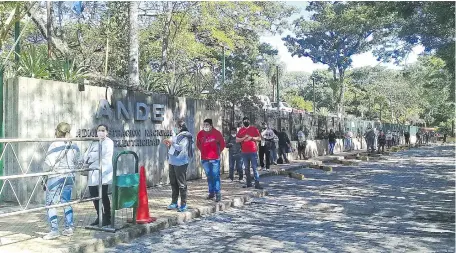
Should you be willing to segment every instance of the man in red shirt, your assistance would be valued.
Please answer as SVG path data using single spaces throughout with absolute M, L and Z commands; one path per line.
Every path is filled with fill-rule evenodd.
M 241 143 L 241 150 L 244 164 L 245 168 L 245 172 L 247 183 L 243 188 L 252 187 L 252 181 L 251 177 L 250 168 L 253 168 L 254 177 L 255 181 L 255 189 L 263 189 L 259 183 L 259 175 L 257 169 L 257 163 L 258 158 L 257 151 L 257 142 L 261 141 L 261 137 L 259 131 L 256 127 L 250 125 L 250 121 L 248 117 L 243 117 L 243 123 L 244 127 L 239 130 L 236 138 L 236 142 Z
M 197 135 L 197 146 L 201 153 L 201 159 L 203 168 L 204 168 L 208 183 L 209 194 L 208 199 L 213 199 L 215 196 L 217 202 L 221 201 L 221 196 L 220 189 L 221 191 L 220 178 L 220 155 L 225 147 L 225 142 L 221 132 L 213 128 L 213 124 L 212 119 L 204 119 L 203 129 Z

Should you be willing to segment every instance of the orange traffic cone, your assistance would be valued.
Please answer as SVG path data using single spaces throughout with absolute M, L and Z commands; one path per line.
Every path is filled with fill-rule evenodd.
M 151 223 L 157 220 L 157 218 L 152 217 L 151 218 L 149 213 L 148 198 L 146 186 L 146 182 L 145 167 L 141 165 L 140 172 L 139 190 L 138 195 L 138 202 L 136 221 L 139 224 Z

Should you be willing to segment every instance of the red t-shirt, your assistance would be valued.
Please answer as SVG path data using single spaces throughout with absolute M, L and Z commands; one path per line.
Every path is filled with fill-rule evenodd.
M 221 133 L 212 127 L 211 131 L 207 132 L 202 130 L 197 135 L 197 146 L 201 153 L 201 160 L 215 160 L 220 159 L 220 154 L 225 147 L 225 141 Z
M 242 138 L 248 135 L 252 137 L 259 137 L 260 135 L 259 131 L 256 127 L 252 126 L 250 126 L 246 128 L 244 127 L 240 129 L 237 135 L 238 138 Z M 257 146 L 255 141 L 251 140 L 247 141 L 243 141 L 241 144 L 241 147 L 242 153 L 256 153 L 257 151 Z

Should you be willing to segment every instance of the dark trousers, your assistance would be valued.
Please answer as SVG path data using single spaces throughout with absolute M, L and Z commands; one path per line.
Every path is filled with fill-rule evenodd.
M 169 177 L 172 190 L 172 203 L 178 204 L 177 203 L 180 194 L 181 201 L 180 204 L 181 206 L 186 205 L 187 197 L 187 188 L 186 175 L 188 164 L 184 164 L 186 165 L 177 166 L 173 165 L 169 165 Z
M 300 159 L 306 159 L 305 154 L 306 145 L 306 141 L 302 141 L 304 142 L 298 142 L 298 154 Z
M 103 212 L 103 216 L 109 219 L 111 218 L 111 208 L 110 201 L 108 195 L 108 185 L 102 185 L 102 194 Z M 99 197 L 98 186 L 89 186 L 89 192 L 91 197 Z M 99 212 L 99 202 L 100 201 L 97 200 L 93 201 L 98 216 Z
M 270 147 L 266 144 L 265 146 L 261 146 L 260 144 L 259 150 L 259 154 L 260 166 L 264 168 L 265 166 L 264 160 L 266 159 L 266 169 L 269 169 L 270 167 Z
M 289 163 L 289 161 L 287 157 L 287 152 L 288 146 L 279 146 L 279 157 L 283 159 L 284 163 Z
M 405 141 L 408 146 L 410 143 L 410 138 L 405 138 Z
M 386 143 L 379 143 L 378 152 L 380 152 L 380 147 L 382 150 L 381 152 L 384 152 L 385 144 Z
M 242 180 L 243 178 L 243 168 L 242 170 L 243 163 L 241 153 L 237 154 L 235 154 L 229 153 L 229 178 L 232 180 L 234 180 L 234 170 L 236 169 L 237 173 L 238 171 L 239 180 Z

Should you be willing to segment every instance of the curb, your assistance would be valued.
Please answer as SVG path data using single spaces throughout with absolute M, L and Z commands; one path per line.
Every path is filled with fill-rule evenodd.
M 187 212 L 183 213 L 179 213 L 175 216 L 171 218 L 159 218 L 155 222 L 147 224 L 135 225 L 126 228 L 104 238 L 92 238 L 80 244 L 73 244 L 66 250 L 63 252 L 74 253 L 82 253 L 97 252 L 114 246 L 120 243 L 127 243 L 141 236 L 160 231 L 161 230 L 187 222 L 191 221 L 204 215 L 226 210 L 232 207 L 241 207 L 252 198 L 267 196 L 268 192 L 265 190 L 257 191 L 227 200 L 222 201 L 211 206 L 205 206 L 195 209 L 191 209 Z

